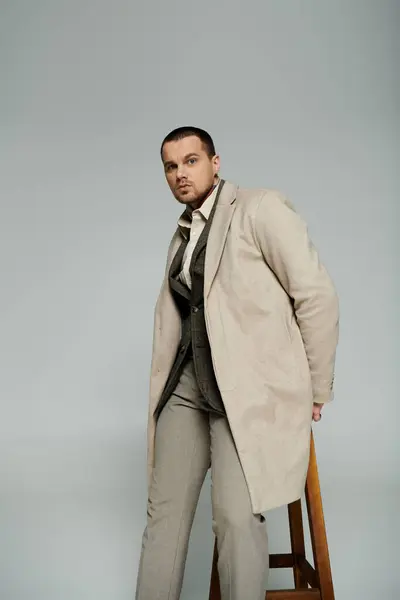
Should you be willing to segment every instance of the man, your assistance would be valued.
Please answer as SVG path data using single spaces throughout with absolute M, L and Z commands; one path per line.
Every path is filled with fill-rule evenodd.
M 282 193 L 268 189 L 242 189 L 219 177 L 220 161 L 209 133 L 191 126 L 173 130 L 162 142 L 161 155 L 167 181 L 176 200 L 185 206 L 169 248 L 165 276 L 155 310 L 148 432 L 148 517 L 143 539 L 135 600 L 179 600 L 191 528 L 199 496 L 206 473 L 211 465 L 213 525 L 219 552 L 218 567 L 223 600 L 263 600 L 268 564 L 267 532 L 263 512 L 298 499 L 302 493 L 308 468 L 311 420 L 320 421 L 322 405 L 331 399 L 338 332 L 338 302 L 335 289 L 309 238 L 305 224 Z

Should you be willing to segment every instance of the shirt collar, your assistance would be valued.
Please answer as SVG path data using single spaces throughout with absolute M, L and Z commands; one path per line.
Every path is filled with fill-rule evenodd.
M 192 220 L 192 213 L 197 212 L 201 214 L 206 221 L 209 219 L 217 193 L 220 183 L 220 179 L 212 191 L 212 192 L 205 200 L 200 208 L 194 211 L 188 206 L 185 210 L 180 217 L 178 221 L 178 226 L 181 232 L 185 238 L 188 238 Z

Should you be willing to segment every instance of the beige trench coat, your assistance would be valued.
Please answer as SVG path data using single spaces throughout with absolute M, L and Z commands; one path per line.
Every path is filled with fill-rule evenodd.
M 331 280 L 308 236 L 306 225 L 287 200 L 278 191 L 258 189 L 246 190 L 226 182 L 220 196 L 209 235 L 206 253 L 204 296 L 206 321 L 215 373 L 248 488 L 253 512 L 260 513 L 298 499 L 303 493 L 308 466 L 313 402 L 326 403 L 332 399 L 335 355 L 338 339 L 339 312 L 337 295 Z M 154 412 L 171 368 L 180 342 L 180 317 L 169 289 L 168 274 L 171 261 L 181 242 L 181 234 L 177 228 L 169 247 L 165 276 L 155 310 L 148 429 L 148 480 L 150 484 L 153 465 L 155 428 Z

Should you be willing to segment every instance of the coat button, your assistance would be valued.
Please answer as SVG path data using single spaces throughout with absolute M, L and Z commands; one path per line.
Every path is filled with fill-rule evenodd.
M 199 308 L 195 306 L 192 307 L 192 312 L 194 313 L 198 312 Z

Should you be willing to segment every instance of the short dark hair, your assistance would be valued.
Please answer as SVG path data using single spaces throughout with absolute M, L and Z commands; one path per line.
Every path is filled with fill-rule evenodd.
M 209 133 L 202 129 L 197 127 L 191 126 L 184 126 L 175 129 L 170 132 L 164 139 L 161 146 L 160 152 L 162 157 L 163 148 L 165 143 L 182 139 L 186 137 L 193 136 L 198 137 L 201 141 L 208 156 L 211 158 L 216 154 L 214 143 Z

